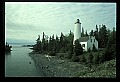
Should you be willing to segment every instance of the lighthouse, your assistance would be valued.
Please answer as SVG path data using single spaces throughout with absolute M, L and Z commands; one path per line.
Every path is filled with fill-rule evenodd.
M 81 24 L 78 18 L 77 21 L 75 23 L 74 34 L 74 38 L 73 42 L 74 44 L 75 40 L 79 39 L 81 36 Z

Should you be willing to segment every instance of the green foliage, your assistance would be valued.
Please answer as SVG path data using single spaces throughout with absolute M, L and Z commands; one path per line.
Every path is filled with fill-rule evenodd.
M 93 30 L 91 30 L 90 35 L 90 36 L 94 36 L 94 34 Z
M 75 76 L 78 77 L 88 77 L 92 78 L 90 77 L 99 78 L 116 78 L 116 61 L 114 60 L 110 60 L 112 61 L 108 61 L 104 63 L 97 65 L 96 65 L 94 69 L 92 68 L 90 69 L 94 70 L 92 72 L 89 68 L 88 70 L 87 68 L 80 71 L 74 73 Z
M 107 44 L 108 40 L 108 33 L 105 25 L 101 25 L 103 26 L 100 28 L 99 35 L 98 39 L 99 38 L 98 40 L 99 44 L 98 46 L 101 48 L 105 48 Z
M 92 51 L 97 52 L 97 49 L 93 43 L 93 46 Z
M 40 40 L 40 35 L 38 35 L 38 40 L 37 38 L 36 43 L 33 47 L 33 52 L 42 53 L 50 53 L 50 55 L 55 55 L 54 52 L 57 53 L 64 53 L 63 56 L 59 54 L 58 56 L 60 57 L 64 57 L 65 58 L 74 60 L 75 57 L 75 62 L 78 58 L 76 57 L 81 55 L 83 54 L 83 47 L 82 49 L 81 45 L 78 40 L 75 41 L 75 45 L 73 47 L 73 36 L 74 36 L 72 32 L 70 31 L 71 32 L 67 35 L 65 35 L 61 32 L 60 38 L 58 38 L 57 34 L 55 39 L 54 37 L 54 33 L 52 36 L 51 35 L 48 41 L 46 38 L 46 36 L 44 32 L 43 33 L 42 40 Z M 104 48 L 105 46 L 105 50 L 104 53 L 99 54 L 99 57 L 98 55 L 94 57 L 94 60 L 95 64 L 101 63 L 107 61 L 112 60 L 110 59 L 115 59 L 116 57 L 116 32 L 114 26 L 113 29 L 112 33 L 109 29 L 107 30 L 106 31 L 106 27 L 105 25 L 101 25 L 103 26 L 99 28 L 99 32 L 98 30 L 98 26 L 96 24 L 96 29 L 93 33 L 93 30 L 91 30 L 90 35 L 93 36 L 93 34 L 98 41 L 99 47 L 103 47 Z M 86 34 L 84 34 L 84 29 L 82 29 L 82 31 L 83 35 L 81 36 L 86 36 L 88 35 L 86 30 Z M 97 50 L 94 44 L 93 47 L 92 51 L 96 52 Z M 91 62 L 92 57 L 89 58 L 85 60 L 89 62 L 90 64 Z M 80 61 L 85 62 L 84 57 L 81 56 L 80 59 L 81 57 Z M 91 52 L 90 48 L 88 48 L 88 52 Z M 73 55 L 74 53 L 74 57 Z M 66 53 L 68 54 L 65 54 Z
M 92 64 L 93 63 L 93 59 L 94 57 L 91 51 L 90 54 L 88 56 L 87 62 L 88 64 Z
M 81 43 L 80 45 L 78 38 L 76 41 L 75 39 L 75 43 L 74 47 L 75 45 L 74 49 L 74 53 L 76 56 L 84 54 L 83 53 L 83 48 L 81 47 Z
M 81 37 L 84 37 L 85 36 L 83 26 L 82 28 Z
M 56 34 L 56 40 L 54 37 L 54 33 L 51 38 L 51 35 L 48 42 L 47 38 L 46 40 L 46 36 L 49 37 L 46 35 L 45 34 L 43 31 L 42 41 L 40 41 L 40 36 L 37 37 L 39 38 L 35 41 L 37 41 L 33 48 L 33 51 L 36 52 L 40 52 L 41 53 L 54 51 L 58 53 L 60 52 L 64 53 L 62 52 L 66 53 L 64 52 L 70 52 L 70 54 L 73 54 L 73 34 L 70 30 L 70 32 L 68 36 L 63 36 L 65 35 L 61 32 L 60 40 Z
M 89 53 L 91 51 L 89 46 L 88 51 Z
M 85 36 L 88 36 L 87 30 L 86 29 Z
M 35 45 L 33 46 L 33 50 L 34 52 L 38 52 L 41 53 L 42 47 L 41 46 L 40 35 L 38 35 L 38 39 L 35 41 L 37 41 Z
M 71 58 L 72 61 L 75 62 L 79 62 L 79 56 L 77 56 L 73 55 Z
M 73 54 L 67 53 L 65 53 L 64 56 L 64 58 L 69 59 L 71 59 L 72 55 Z
M 55 51 L 51 51 L 51 53 L 50 51 L 48 55 L 53 56 L 57 55 L 56 54 Z
M 55 51 L 58 52 L 59 52 L 60 48 L 59 43 L 59 39 L 57 35 L 56 34 L 55 46 Z
M 85 63 L 86 62 L 86 58 L 85 58 L 84 54 L 80 56 L 80 60 L 78 61 Z
M 96 24 L 96 30 L 94 31 L 94 35 L 97 41 L 98 41 L 99 34 L 98 30 L 98 26 Z
M 114 27 L 113 26 L 113 30 L 109 36 L 108 42 L 106 47 L 105 49 L 104 56 L 105 54 L 105 59 L 108 61 L 112 59 L 115 59 L 116 57 L 116 32 Z
M 93 59 L 94 64 L 99 64 L 100 60 L 99 54 L 98 53 L 95 57 L 94 55 L 94 61 Z
M 57 53 L 56 57 L 59 58 L 63 59 L 64 55 L 64 53 Z

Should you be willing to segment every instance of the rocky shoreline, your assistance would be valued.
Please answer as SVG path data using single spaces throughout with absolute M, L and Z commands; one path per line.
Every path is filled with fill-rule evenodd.
M 73 74 L 75 74 L 79 71 L 83 70 L 84 69 L 88 70 L 90 68 L 88 68 L 83 65 L 79 64 L 75 62 L 72 62 L 65 60 L 58 59 L 54 57 L 48 58 L 44 56 L 46 55 L 36 54 L 30 54 L 29 56 L 31 57 L 36 64 L 38 64 L 38 66 L 39 66 L 42 71 L 43 69 L 43 71 L 45 75 L 45 76 L 50 77 L 77 77 Z
M 29 54 L 29 55 L 35 63 L 40 70 L 42 70 L 42 71 L 44 75 L 43 77 L 73 77 L 88 78 L 115 78 L 116 76 L 116 60 L 112 60 L 96 66 L 91 67 L 91 68 L 86 65 L 76 62 L 72 62 L 68 60 L 65 60 L 59 59 L 54 56 L 48 56 L 44 54 L 45 55 L 39 54 Z M 111 65 L 115 65 L 111 67 L 110 67 Z
M 8 45 L 10 44 L 6 44 L 5 47 L 5 52 L 7 53 L 13 50 L 10 49 L 13 47 Z

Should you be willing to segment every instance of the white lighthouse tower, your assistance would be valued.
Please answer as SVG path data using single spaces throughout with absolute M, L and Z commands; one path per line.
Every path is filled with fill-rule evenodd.
M 74 44 L 75 40 L 79 39 L 81 36 L 81 24 L 78 18 L 76 24 L 75 22 L 74 34 L 74 38 L 73 42 Z

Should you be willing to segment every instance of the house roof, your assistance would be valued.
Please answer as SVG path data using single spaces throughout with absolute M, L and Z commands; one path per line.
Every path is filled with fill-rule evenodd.
M 89 40 L 89 39 L 88 35 L 87 37 L 81 37 L 79 40 L 79 42 L 85 42 Z

